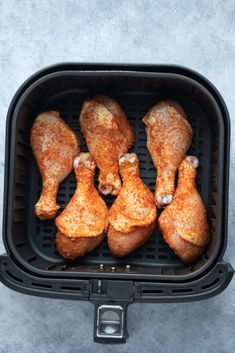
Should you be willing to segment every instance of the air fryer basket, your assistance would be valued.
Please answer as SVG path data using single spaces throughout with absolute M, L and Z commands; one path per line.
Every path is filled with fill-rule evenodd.
M 125 316 L 127 304 L 134 301 L 170 301 L 199 299 L 219 292 L 230 282 L 233 272 L 231 266 L 221 261 L 226 246 L 227 232 L 227 203 L 228 181 L 229 137 L 230 130 L 228 114 L 222 98 L 213 86 L 204 78 L 192 71 L 176 66 L 161 66 L 89 65 L 63 64 L 43 70 L 26 81 L 16 94 L 9 109 L 6 136 L 5 192 L 4 203 L 3 237 L 7 253 L 1 260 L 1 280 L 14 289 L 28 293 L 66 298 L 92 300 L 96 306 L 95 336 L 98 341 L 112 340 L 116 342 L 124 342 L 127 334 Z M 105 242 L 97 249 L 85 257 L 72 262 L 66 261 L 57 253 L 54 242 L 55 228 L 53 221 L 41 221 L 34 216 L 34 205 L 39 196 L 41 185 L 41 178 L 29 145 L 30 130 L 37 114 L 48 109 L 58 110 L 67 123 L 76 131 L 82 144 L 81 148 L 83 152 L 87 149 L 79 127 L 79 114 L 81 105 L 84 99 L 98 93 L 109 94 L 120 103 L 135 131 L 135 143 L 132 149 L 139 156 L 141 178 L 152 191 L 155 185 L 156 171 L 146 147 L 146 133 L 142 119 L 146 112 L 157 102 L 162 99 L 173 99 L 180 103 L 186 111 L 193 129 L 193 142 L 189 153 L 199 157 L 200 163 L 197 179 L 197 185 L 206 206 L 211 235 L 211 242 L 206 252 L 193 264 L 183 264 L 173 253 L 166 244 L 157 228 L 149 241 L 137 251 L 122 260 L 112 256 Z M 76 184 L 73 172 L 61 183 L 57 199 L 63 210 L 75 190 Z M 116 333 L 110 335 L 102 328 L 111 325 Z M 108 205 L 112 203 L 113 197 L 104 197 Z M 111 310 L 115 316 L 112 320 L 108 317 Z

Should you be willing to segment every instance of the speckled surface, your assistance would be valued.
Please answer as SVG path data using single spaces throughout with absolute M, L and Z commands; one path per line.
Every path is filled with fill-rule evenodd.
M 14 92 L 27 77 L 39 69 L 51 64 L 64 61 L 97 62 L 174 63 L 193 68 L 207 77 L 221 91 L 229 110 L 232 123 L 230 196 L 229 227 L 229 235 L 226 259 L 235 266 L 235 239 L 234 235 L 235 219 L 235 141 L 234 137 L 235 113 L 235 1 L 182 0 L 176 1 L 114 1 L 78 1 L 46 0 L 36 1 L 0 0 L 0 191 L 0 211 L 2 219 L 2 207 L 5 119 L 8 107 Z M 30 353 L 34 351 L 46 353 L 103 352 L 167 352 L 171 353 L 196 352 L 230 353 L 235 351 L 235 280 L 229 286 L 220 296 L 200 302 L 182 304 L 132 305 L 129 309 L 128 322 L 130 338 L 124 346 L 103 346 L 92 343 L 93 317 L 93 305 L 86 303 L 38 298 L 16 293 L 0 284 L 0 353 Z M 1 242 L 0 253 L 5 251 Z

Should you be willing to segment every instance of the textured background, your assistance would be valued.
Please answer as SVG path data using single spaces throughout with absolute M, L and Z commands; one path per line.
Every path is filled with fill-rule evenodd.
M 4 154 L 5 119 L 8 107 L 14 92 L 27 77 L 39 69 L 51 64 L 64 61 L 93 62 L 173 63 L 187 66 L 198 71 L 207 77 L 219 90 L 223 96 L 228 107 L 232 122 L 229 234 L 228 246 L 225 258 L 235 266 L 234 216 L 235 212 L 235 142 L 234 135 L 235 113 L 235 92 L 234 88 L 235 70 L 235 1 L 195 1 L 143 1 L 120 1 L 116 0 L 98 1 L 36 1 L 0 0 L 0 194 L 0 213 L 2 218 L 2 201 Z M 125 346 L 103 346 L 92 343 L 93 317 L 93 306 L 88 303 L 43 299 L 16 293 L 0 284 L 0 353 L 28 353 L 34 351 L 46 353 L 75 352 L 173 352 L 218 352 L 229 353 L 235 351 L 235 279 L 221 295 L 206 301 L 186 304 L 130 305 L 128 318 L 130 338 Z M 0 253 L 4 252 L 3 244 L 0 244 Z

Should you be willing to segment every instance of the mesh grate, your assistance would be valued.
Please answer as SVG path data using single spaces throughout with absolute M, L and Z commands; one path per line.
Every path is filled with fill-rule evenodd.
M 126 264 L 142 266 L 170 266 L 183 267 L 184 265 L 180 262 L 169 248 L 164 241 L 158 228 L 156 228 L 151 238 L 146 244 L 129 256 L 123 259 L 114 258 L 109 251 L 106 241 L 98 248 L 91 253 L 75 262 L 79 265 L 89 265 L 102 263 L 107 264 Z M 112 95 L 122 106 L 127 116 L 135 131 L 135 143 L 131 151 L 137 153 L 140 164 L 140 174 L 143 181 L 148 186 L 150 190 L 154 191 L 156 172 L 146 146 L 146 139 L 145 126 L 141 120 L 146 113 L 160 98 L 156 95 L 125 94 L 121 95 Z M 184 108 L 188 116 L 193 129 L 193 142 L 191 147 L 189 153 L 198 156 L 200 161 L 200 166 L 198 170 L 197 184 L 206 205 L 209 209 L 209 194 L 208 189 L 210 173 L 210 160 L 208 160 L 208 153 L 203 153 L 211 148 L 210 126 L 206 126 L 208 122 L 204 114 L 197 105 L 190 100 L 183 99 L 177 96 L 171 97 L 166 97 L 177 100 Z M 55 248 L 54 237 L 56 233 L 56 229 L 53 221 L 41 221 L 33 215 L 33 207 L 39 196 L 41 188 L 41 179 L 34 158 L 32 157 L 30 176 L 30 194 L 32 195 L 29 207 L 29 213 L 28 233 L 30 237 L 30 241 L 37 254 L 50 261 L 58 264 L 63 265 L 64 261 L 59 255 Z M 74 92 L 65 92 L 52 98 L 42 110 L 54 109 L 59 111 L 64 119 L 73 129 L 78 134 L 81 144 L 81 150 L 86 152 L 87 148 L 84 140 L 80 132 L 78 118 L 82 102 L 86 96 L 80 92 L 72 91 Z M 71 173 L 61 184 L 59 190 L 57 199 L 63 211 L 75 191 L 76 183 L 74 173 Z M 109 207 L 112 203 L 114 199 L 112 196 L 103 197 Z

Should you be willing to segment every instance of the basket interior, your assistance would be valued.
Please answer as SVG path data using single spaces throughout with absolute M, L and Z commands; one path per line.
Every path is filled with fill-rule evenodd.
M 222 145 L 220 141 L 223 127 L 214 106 L 206 94 L 196 83 L 185 81 L 183 77 L 144 77 L 121 76 L 116 74 L 102 75 L 85 74 L 81 75 L 78 73 L 73 75 L 61 74 L 56 77 L 49 76 L 26 91 L 22 98 L 12 123 L 11 148 L 12 178 L 12 204 L 12 218 L 8 217 L 8 233 L 9 245 L 14 254 L 25 263 L 36 269 L 54 272 L 63 271 L 63 276 L 67 273 L 81 269 L 88 272 L 95 269 L 101 264 L 114 267 L 120 272 L 128 264 L 138 272 L 152 271 L 152 273 L 181 275 L 192 272 L 204 265 L 214 253 L 216 246 L 220 240 L 220 231 L 218 195 L 220 152 Z M 64 119 L 78 135 L 81 142 L 81 151 L 87 150 L 79 125 L 79 114 L 81 105 L 84 99 L 98 93 L 107 94 L 117 100 L 122 107 L 135 131 L 135 142 L 133 147 L 130 151 L 137 153 L 140 163 L 140 175 L 145 184 L 154 192 L 156 172 L 146 146 L 146 139 L 145 126 L 142 119 L 148 110 L 161 99 L 174 99 L 182 105 L 188 117 L 193 130 L 193 141 L 188 154 L 195 155 L 199 158 L 200 164 L 197 176 L 197 185 L 206 206 L 208 219 L 211 235 L 211 241 L 207 250 L 194 264 L 186 265 L 181 262 L 168 247 L 157 227 L 147 243 L 129 256 L 122 259 L 118 259 L 112 256 L 105 240 L 100 247 L 84 257 L 72 262 L 64 260 L 56 250 L 54 240 L 56 230 L 53 220 L 43 222 L 34 216 L 34 205 L 39 198 L 41 187 L 41 178 L 29 144 L 30 129 L 37 114 L 48 109 L 58 110 Z M 57 199 L 63 211 L 74 192 L 76 187 L 75 176 L 72 172 L 60 185 Z M 109 196 L 103 197 L 109 207 L 112 203 L 114 198 Z

